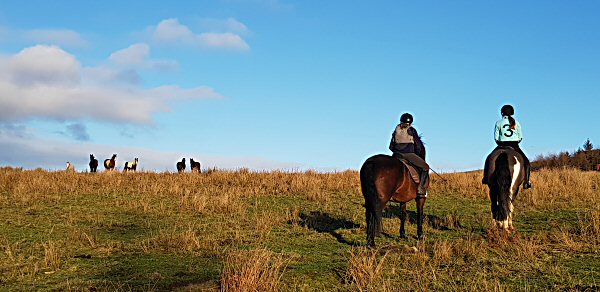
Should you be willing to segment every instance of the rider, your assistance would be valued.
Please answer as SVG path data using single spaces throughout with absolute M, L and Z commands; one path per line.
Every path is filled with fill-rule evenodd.
M 413 116 L 407 112 L 401 115 L 400 121 L 401 123 L 397 125 L 392 137 L 389 148 L 393 153 L 393 157 L 403 158 L 420 170 L 420 183 L 417 192 L 418 196 L 422 197 L 426 196 L 426 188 L 429 177 L 429 166 L 421 156 L 419 156 L 421 153 L 424 158 L 425 148 L 416 130 L 411 126 L 413 121 Z
M 514 112 L 514 108 L 510 105 L 504 105 L 501 110 L 502 119 L 496 122 L 494 134 L 496 143 L 498 145 L 494 151 L 500 147 L 509 146 L 519 153 L 523 156 L 525 170 L 526 174 L 522 188 L 527 189 L 532 187 L 530 180 L 530 161 L 520 148 L 519 145 L 523 137 L 520 123 L 513 118 Z M 482 181 L 483 184 L 487 184 L 488 172 L 491 154 L 486 159 L 484 170 L 484 177 Z

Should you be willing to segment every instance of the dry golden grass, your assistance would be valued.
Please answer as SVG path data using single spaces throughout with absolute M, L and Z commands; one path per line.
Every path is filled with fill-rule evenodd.
M 350 251 L 348 266 L 346 273 L 346 281 L 355 289 L 359 291 L 393 291 L 384 276 L 384 265 L 387 253 L 378 258 L 379 250 L 374 250 L 367 248 L 358 248 Z
M 525 191 L 521 189 L 518 200 L 523 202 L 532 207 L 549 207 L 554 208 L 558 205 L 564 207 L 572 207 L 585 206 L 600 209 L 600 200 L 597 199 L 600 194 L 600 173 L 596 172 L 585 172 L 575 169 L 566 168 L 562 169 L 544 169 L 532 173 L 532 177 L 533 189 Z M 488 198 L 488 187 L 481 184 L 482 171 L 467 172 L 443 174 L 444 181 L 434 174 L 432 177 L 431 187 L 430 192 L 440 194 L 460 194 L 461 196 L 473 198 Z
M 357 171 L 322 173 L 310 171 L 301 173 L 234 171 L 211 171 L 203 174 L 143 173 L 74 173 L 0 168 L 0 210 L 4 216 L 0 224 L 0 284 L 15 290 L 28 290 L 33 287 L 42 290 L 138 290 L 217 289 L 239 291 L 333 290 L 386 291 L 456 291 L 573 290 L 576 284 L 593 285 L 590 279 L 599 275 L 597 260 L 600 250 L 600 174 L 569 169 L 543 170 L 533 173 L 534 189 L 520 192 L 516 207 L 516 234 L 507 234 L 490 231 L 487 187 L 481 185 L 481 171 L 444 174 L 445 182 L 434 175 L 426 207 L 425 241 L 398 238 L 399 218 L 384 218 L 383 225 L 391 237 L 377 238 L 382 250 L 370 250 L 357 247 L 365 242 L 364 210 Z M 407 234 L 415 235 L 415 224 L 408 222 Z M 73 258 L 79 255 L 90 255 L 89 259 Z
M 254 292 L 269 291 L 280 291 L 281 287 L 281 280 L 286 267 L 286 263 L 283 257 L 265 249 L 260 249 L 256 250 L 238 251 L 231 253 L 227 256 L 221 277 L 221 291 L 250 291 Z

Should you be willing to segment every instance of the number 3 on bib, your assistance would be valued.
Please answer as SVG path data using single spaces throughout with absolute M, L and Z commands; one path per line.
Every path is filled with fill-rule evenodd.
M 503 128 L 503 135 L 506 137 L 512 137 L 514 133 L 514 132 L 511 128 L 509 124 L 504 124 L 502 128 Z

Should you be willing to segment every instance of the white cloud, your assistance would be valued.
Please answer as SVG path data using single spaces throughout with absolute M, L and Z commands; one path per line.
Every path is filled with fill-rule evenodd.
M 149 56 L 150 50 L 149 45 L 142 43 L 138 43 L 130 46 L 124 49 L 117 51 L 113 53 L 109 56 L 109 60 L 113 62 L 118 64 L 131 65 L 142 65 L 147 57 Z
M 226 19 L 205 19 L 201 20 L 202 26 L 209 31 L 214 32 L 230 32 L 244 35 L 249 33 L 249 30 L 247 26 L 234 18 L 230 18 Z
M 178 64 L 176 61 L 168 60 L 149 60 L 150 50 L 150 45 L 143 43 L 137 43 L 113 53 L 109 57 L 109 61 L 113 62 L 114 64 L 142 68 L 156 69 L 163 71 L 172 70 L 178 68 Z
M 204 33 L 200 35 L 199 34 L 198 39 L 201 44 L 209 47 L 218 48 L 222 48 L 238 50 L 249 50 L 250 48 L 248 44 L 238 35 L 231 33 Z
M 21 51 L 11 58 L 2 66 L 9 71 L 1 73 L 8 73 L 9 77 L 13 83 L 21 85 L 42 84 L 74 84 L 79 82 L 81 66 L 75 57 L 55 46 L 47 46 L 37 45 L 37 46 L 26 48 Z
M 148 31 L 152 40 L 159 43 L 167 43 L 184 45 L 202 48 L 208 48 L 223 49 L 245 51 L 250 49 L 250 47 L 241 36 L 233 32 L 207 32 L 198 34 L 193 32 L 186 26 L 182 24 L 176 19 L 164 19 L 156 26 L 150 27 Z M 246 32 L 248 28 L 240 22 L 234 19 L 229 19 L 224 22 L 228 29 Z
M 74 56 L 55 46 L 45 46 L 40 45 L 24 49 L 16 55 L 0 58 L 0 122 L 20 121 L 35 118 L 43 118 L 61 121 L 91 119 L 112 122 L 121 122 L 135 124 L 153 124 L 153 113 L 170 111 L 169 102 L 185 99 L 219 98 L 222 96 L 211 88 L 203 86 L 186 89 L 173 85 L 144 89 L 136 86 L 135 82 L 128 83 L 127 86 L 120 86 L 109 80 L 130 75 L 133 82 L 139 78 L 133 71 L 121 71 L 104 67 L 84 68 Z M 103 76 L 105 80 L 89 78 Z
M 194 35 L 188 27 L 179 23 L 177 19 L 165 19 L 160 22 L 152 31 L 152 36 L 154 40 L 167 42 L 174 41 L 189 41 L 193 39 Z
M 83 47 L 87 45 L 87 43 L 81 36 L 78 32 L 72 30 L 66 29 L 35 29 L 33 30 L 24 31 L 23 34 L 25 39 L 39 43 L 72 47 Z

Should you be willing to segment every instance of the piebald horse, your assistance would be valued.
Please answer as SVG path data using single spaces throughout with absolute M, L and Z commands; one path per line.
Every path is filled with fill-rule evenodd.
M 117 154 L 113 154 L 111 159 L 105 159 L 104 164 L 104 166 L 107 171 L 110 170 L 114 170 L 116 163 Z
M 133 162 L 125 162 L 125 163 L 124 167 L 123 172 L 127 172 L 129 171 L 136 172 L 136 170 L 138 163 L 138 158 L 135 158 Z
M 488 179 L 489 195 L 491 203 L 492 219 L 492 225 L 503 230 L 514 230 L 512 219 L 513 217 L 514 203 L 519 192 L 520 187 L 523 182 L 525 174 L 523 157 L 516 151 L 509 147 L 499 147 L 492 152 L 490 164 L 490 168 L 488 172 Z
M 417 207 L 417 238 L 420 240 L 424 238 L 423 233 L 423 219 L 424 215 L 423 210 L 426 199 L 426 196 L 417 196 L 418 185 L 411 177 L 409 170 L 405 164 L 397 158 L 387 155 L 380 154 L 370 157 L 365 161 L 360 170 L 360 177 L 362 193 L 365 200 L 365 209 L 367 228 L 367 246 L 375 246 L 375 236 L 382 232 L 382 217 L 383 209 L 389 201 L 400 203 L 401 211 L 401 216 L 400 237 L 406 238 L 405 227 L 405 223 L 407 215 L 406 208 L 406 203 L 415 200 Z M 425 151 L 416 154 L 425 159 Z

